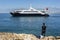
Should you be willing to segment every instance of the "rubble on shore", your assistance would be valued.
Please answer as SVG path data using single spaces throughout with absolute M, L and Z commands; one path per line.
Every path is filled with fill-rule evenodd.
M 55 36 L 57 37 L 51 36 L 46 36 L 42 38 L 40 38 L 40 39 L 35 36 L 36 35 L 30 34 L 23 34 L 25 33 L 20 34 L 14 33 L 10 33 L 0 32 L 0 40 L 60 40 L 60 36 Z

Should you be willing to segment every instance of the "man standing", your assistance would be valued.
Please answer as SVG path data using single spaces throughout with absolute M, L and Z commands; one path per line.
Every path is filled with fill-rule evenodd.
M 46 30 L 45 22 L 44 24 L 43 22 L 42 29 L 41 35 L 44 36 L 45 36 Z

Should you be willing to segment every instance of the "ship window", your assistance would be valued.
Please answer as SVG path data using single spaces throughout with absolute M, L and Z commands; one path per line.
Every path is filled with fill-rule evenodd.
M 39 12 L 37 11 L 23 11 L 26 12 Z
M 18 12 L 22 12 L 20 11 L 15 11 Z
M 30 10 L 33 11 L 33 9 Z
M 40 11 L 44 13 L 46 12 L 44 11 Z

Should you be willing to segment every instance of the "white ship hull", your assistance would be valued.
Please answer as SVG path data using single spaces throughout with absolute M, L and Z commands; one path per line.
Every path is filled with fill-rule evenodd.
M 43 10 L 40 11 L 40 10 L 33 9 L 35 8 L 30 7 L 30 9 L 26 10 L 16 10 L 12 12 L 9 13 L 13 16 L 48 16 L 50 15 L 46 14 L 46 10 L 41 11 Z
M 45 16 L 46 17 L 50 15 L 47 14 L 42 15 L 44 14 L 36 14 L 38 13 L 34 14 L 31 14 L 27 13 L 29 14 L 22 13 L 24 14 L 16 13 L 9 13 L 13 16 L 18 16 L 16 17 L 21 16 Z

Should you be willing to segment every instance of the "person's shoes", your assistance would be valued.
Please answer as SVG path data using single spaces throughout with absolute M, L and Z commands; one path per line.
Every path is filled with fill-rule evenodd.
M 44 38 L 44 36 L 42 35 L 40 35 L 40 38 Z

